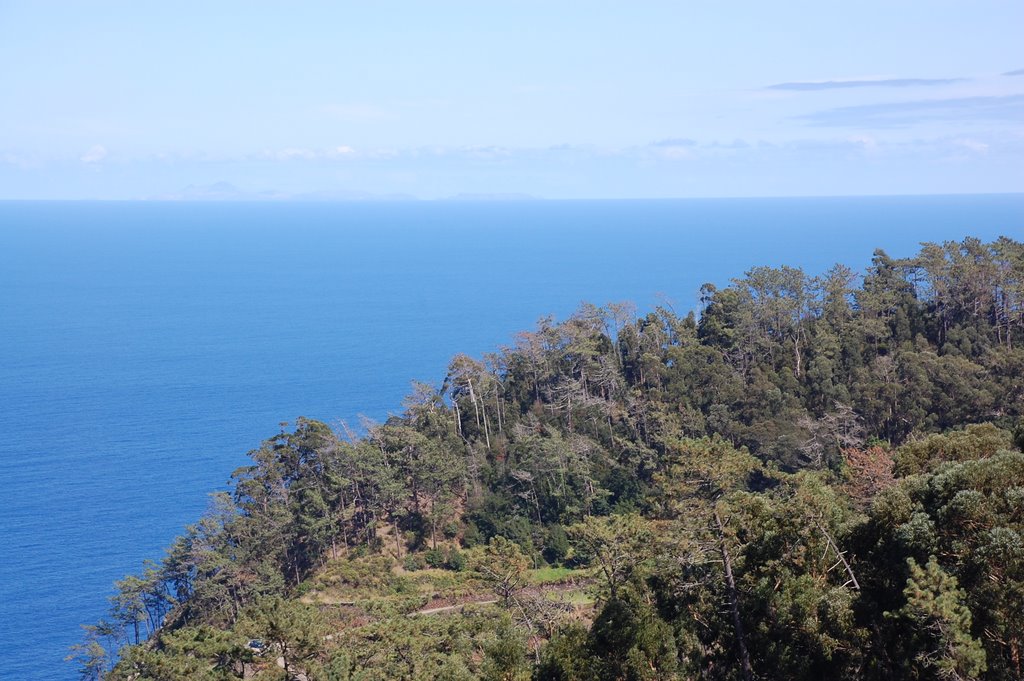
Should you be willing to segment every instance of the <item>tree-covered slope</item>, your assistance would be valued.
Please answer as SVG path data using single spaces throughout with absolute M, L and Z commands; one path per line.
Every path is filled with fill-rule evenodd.
M 456 355 L 441 386 L 416 385 L 402 412 L 357 437 L 305 418 L 264 442 L 203 517 L 169 547 L 165 559 L 118 583 L 109 618 L 92 628 L 74 656 L 86 677 L 117 679 L 756 679 L 1023 678 L 1024 659 L 1024 244 L 1007 239 L 926 245 L 914 258 L 892 259 L 879 250 L 863 275 L 839 265 L 818 278 L 792 268 L 755 268 L 726 288 L 703 287 L 700 313 L 680 316 L 662 307 L 638 319 L 630 305 L 585 306 L 563 323 L 546 319 L 507 348 L 479 359 Z

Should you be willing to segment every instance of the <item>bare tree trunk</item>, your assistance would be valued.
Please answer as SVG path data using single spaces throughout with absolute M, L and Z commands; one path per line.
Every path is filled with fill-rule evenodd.
M 455 417 L 457 434 L 461 437 L 463 437 L 463 434 L 461 424 L 461 415 L 458 403 L 456 399 L 452 400 L 455 412 Z
M 435 501 L 433 496 L 431 496 L 430 503 L 431 531 L 431 539 L 432 549 L 437 550 L 436 533 L 436 524 Z
M 477 427 L 481 426 L 480 414 L 476 399 L 475 393 L 471 379 L 467 379 L 467 384 L 469 389 L 471 400 L 472 401 L 476 418 Z
M 231 601 L 233 617 L 233 621 L 237 621 L 239 617 L 239 601 L 236 588 L 233 586 L 229 587 L 229 592 L 231 596 Z
M 724 528 L 720 515 L 716 510 L 714 516 L 718 530 L 720 551 L 723 561 L 728 591 L 730 608 L 740 654 L 742 671 L 745 681 L 753 681 L 753 674 L 739 610 L 738 595 L 732 570 L 731 559 L 726 546 Z
M 799 378 L 801 375 L 802 366 L 800 348 L 799 337 L 794 339 L 794 350 L 795 358 L 796 376 Z
M 499 392 L 497 386 L 495 389 L 495 409 L 497 414 L 499 434 L 503 432 L 502 423 L 502 413 Z
M 509 598 L 515 603 L 519 610 L 531 633 L 532 645 L 536 664 L 540 665 L 541 661 L 540 652 L 540 644 L 536 629 L 532 620 L 519 600 L 512 594 Z M 507 608 L 507 600 L 506 605 Z
M 340 498 L 343 519 L 341 525 L 343 539 L 346 549 L 349 547 L 348 532 L 348 524 L 344 519 L 345 512 L 347 509 L 347 505 L 345 501 L 344 488 L 341 489 Z
M 486 407 L 483 394 L 481 394 L 480 399 L 480 405 L 482 413 L 482 417 L 483 425 L 485 433 L 485 442 L 489 450 L 490 448 L 489 433 L 489 429 L 488 420 L 486 412 Z
M 817 521 L 815 524 L 825 537 L 827 541 L 826 554 L 831 547 L 839 558 L 838 562 L 828 569 L 830 570 L 840 564 L 844 566 L 845 570 L 850 579 L 842 586 L 852 585 L 854 590 L 860 590 L 860 586 L 850 565 L 844 556 L 844 552 L 840 550 L 837 544 L 824 526 Z

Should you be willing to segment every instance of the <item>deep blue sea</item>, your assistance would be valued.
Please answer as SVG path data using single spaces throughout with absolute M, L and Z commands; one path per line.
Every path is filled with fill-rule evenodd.
M 0 648 L 6 656 L 0 672 L 3 679 L 72 679 L 76 670 L 61 659 L 80 636 L 79 625 L 103 617 L 112 582 L 162 554 L 163 547 L 205 508 L 208 492 L 221 488 L 249 450 L 299 415 L 357 424 L 360 413 L 378 420 L 397 410 L 413 379 L 439 383 L 452 354 L 489 352 L 548 313 L 565 318 L 583 300 L 599 303 L 632 299 L 642 310 L 669 303 L 679 312 L 695 307 L 699 286 L 708 281 L 721 285 L 753 266 L 791 264 L 819 274 L 837 261 L 863 269 L 877 246 L 896 256 L 911 255 L 921 241 L 1024 235 L 1024 196 L 580 202 L 240 203 L 0 203 Z

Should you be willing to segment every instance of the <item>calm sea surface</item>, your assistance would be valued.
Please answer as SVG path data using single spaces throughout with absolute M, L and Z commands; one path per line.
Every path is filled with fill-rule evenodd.
M 163 547 L 205 508 L 208 492 L 223 488 L 232 470 L 246 462 L 245 453 L 299 415 L 355 423 L 361 413 L 377 420 L 398 409 L 412 379 L 439 382 L 452 354 L 489 352 L 545 315 L 568 316 L 580 302 L 635 301 L 643 311 L 668 300 L 678 312 L 692 309 L 702 282 L 724 284 L 753 266 L 791 264 L 818 274 L 837 261 L 862 269 L 877 246 L 896 256 L 911 255 L 921 241 L 1024 235 L 1024 196 L 593 202 L 311 204 L 0 203 L 0 649 L 6 654 L 0 677 L 12 679 L 72 679 L 76 670 L 61 659 L 80 636 L 78 625 L 103 617 L 112 581 L 162 555 Z

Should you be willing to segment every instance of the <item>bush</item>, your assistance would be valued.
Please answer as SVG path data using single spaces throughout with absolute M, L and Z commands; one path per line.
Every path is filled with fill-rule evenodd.
M 460 572 L 464 570 L 466 566 L 467 560 L 464 554 L 453 548 L 449 552 L 445 562 L 445 567 L 450 570 Z
M 420 554 L 408 554 L 403 563 L 404 569 L 408 571 L 415 571 L 424 569 L 426 567 L 426 563 Z
M 445 566 L 446 561 L 446 557 L 443 551 L 436 548 L 434 548 L 427 551 L 424 556 L 425 563 L 432 568 L 441 568 Z
M 468 521 L 464 533 L 463 532 L 462 545 L 466 548 L 471 548 L 487 542 L 483 534 L 475 523 L 471 521 Z
M 548 526 L 547 531 L 547 536 L 542 554 L 545 561 L 550 564 L 560 563 L 569 552 L 570 546 L 567 536 L 562 526 L 558 524 L 553 524 Z

